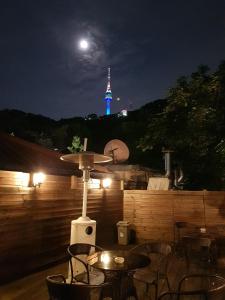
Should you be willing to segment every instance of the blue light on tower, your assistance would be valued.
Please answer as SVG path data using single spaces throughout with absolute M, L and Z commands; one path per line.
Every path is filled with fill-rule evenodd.
M 110 106 L 112 99 L 112 95 L 110 81 L 110 66 L 108 69 L 108 78 L 107 87 L 105 95 L 106 109 L 106 113 L 104 114 L 109 115 L 111 114 Z

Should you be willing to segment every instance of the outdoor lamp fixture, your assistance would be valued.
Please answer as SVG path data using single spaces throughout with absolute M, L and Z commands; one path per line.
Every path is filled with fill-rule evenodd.
M 94 164 L 110 162 L 112 161 L 112 158 L 108 156 L 92 152 L 87 150 L 87 138 L 85 138 L 84 141 L 83 151 L 76 153 L 67 154 L 60 157 L 63 161 L 73 163 L 79 165 L 79 169 L 82 170 L 83 176 L 83 195 L 82 215 L 75 220 L 71 220 L 71 225 L 70 244 L 78 243 L 82 243 L 95 244 L 96 238 L 96 221 L 90 219 L 87 215 L 87 208 L 88 192 L 90 181 L 90 172 L 95 168 Z M 74 261 L 74 270 L 76 270 L 76 275 L 84 271 L 78 267 Z M 69 270 L 69 278 L 72 276 Z M 91 180 L 94 181 L 96 184 L 96 180 Z
M 33 173 L 32 179 L 33 183 L 33 186 L 36 187 L 36 186 L 40 187 L 41 184 L 45 181 L 46 175 L 42 172 L 36 172 L 38 173 Z
M 77 163 L 79 164 L 79 169 L 82 170 L 83 174 L 83 202 L 82 213 L 82 217 L 79 218 L 80 221 L 88 221 L 91 219 L 86 215 L 87 209 L 87 202 L 88 188 L 88 184 L 90 177 L 90 171 L 94 169 L 94 164 L 97 163 L 104 163 L 112 161 L 112 158 L 108 156 L 88 151 L 86 151 L 87 145 L 87 138 L 85 138 L 84 141 L 84 150 L 80 152 L 77 153 L 64 155 L 59 158 L 61 159 L 68 162 Z
M 111 178 L 106 178 L 102 180 L 102 184 L 103 188 L 109 188 L 110 187 L 112 182 Z
M 90 177 L 88 184 L 89 182 L 89 188 L 94 189 L 99 189 L 100 187 L 100 180 L 99 179 L 91 178 Z
M 29 173 L 19 172 L 18 172 L 16 176 L 16 177 L 20 183 L 21 186 L 24 187 L 28 187 L 29 185 L 30 179 L 30 175 Z

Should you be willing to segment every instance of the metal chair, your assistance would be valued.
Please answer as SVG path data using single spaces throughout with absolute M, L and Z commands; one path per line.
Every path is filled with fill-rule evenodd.
M 183 256 L 184 254 L 184 248 L 182 242 L 183 231 L 187 228 L 188 224 L 187 222 L 183 221 L 176 221 L 174 224 L 174 243 L 175 253 L 179 256 Z
M 103 282 L 104 282 L 105 277 L 104 273 L 98 270 L 91 268 L 88 264 L 86 260 L 89 255 L 97 251 L 102 251 L 104 250 L 100 247 L 95 245 L 83 243 L 74 243 L 76 244 L 71 244 L 67 249 L 69 256 L 71 275 L 71 283 L 74 282 L 80 282 L 88 284 L 99 284 Z M 73 258 L 74 259 L 77 265 L 76 264 L 77 268 L 81 271 L 77 274 L 75 274 L 75 272 L 73 262 Z
M 170 285 L 167 272 L 169 260 L 172 250 L 171 246 L 167 243 L 161 242 L 150 242 L 135 246 L 129 251 L 139 253 L 149 256 L 151 260 L 151 264 L 147 267 L 142 269 L 136 270 L 133 275 L 134 279 L 139 281 L 145 283 L 146 287 L 146 292 L 148 292 L 150 286 L 153 285 L 155 289 L 155 299 L 157 299 L 159 286 L 161 280 L 165 280 L 168 288 L 170 291 Z
M 182 232 L 186 227 L 187 229 L 188 223 L 184 221 L 176 221 L 174 224 L 176 231 L 175 236 L 175 240 L 179 243 L 181 240 L 182 236 Z
M 73 300 L 77 299 L 82 300 L 90 300 L 94 298 L 96 300 L 102 300 L 104 297 L 104 289 L 111 288 L 111 283 L 107 282 L 99 285 L 90 285 L 78 283 L 66 283 L 66 280 L 63 275 L 59 274 L 57 275 L 53 275 L 49 276 L 46 278 L 46 282 L 48 289 L 49 296 L 49 300 Z
M 182 242 L 184 246 L 185 255 L 187 270 L 190 271 L 191 262 L 192 263 L 196 264 L 205 269 L 208 269 L 215 268 L 215 252 L 216 252 L 213 240 L 207 237 L 183 236 L 185 237 L 182 238 Z
M 175 254 L 179 257 L 184 257 L 185 253 L 184 254 L 184 249 L 183 236 L 190 234 L 197 233 L 199 230 L 197 226 L 191 223 L 189 223 L 185 221 L 176 221 L 174 224 L 174 246 Z
M 158 300 L 185 300 L 185 299 L 189 300 L 193 299 L 198 300 L 196 299 L 207 300 L 225 300 L 225 279 L 222 277 L 217 275 L 201 274 L 189 274 L 191 275 L 184 276 L 181 280 L 178 285 L 178 290 L 174 291 L 166 292 L 159 296 Z

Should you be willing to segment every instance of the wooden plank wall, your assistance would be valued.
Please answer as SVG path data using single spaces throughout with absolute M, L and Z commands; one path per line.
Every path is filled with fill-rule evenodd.
M 176 230 L 173 224 L 177 221 L 184 221 L 198 227 L 204 227 L 206 222 L 206 227 L 215 227 L 219 225 L 225 225 L 225 192 L 193 191 L 161 191 L 139 190 L 128 190 L 124 192 L 124 219 L 130 222 L 136 233 L 137 242 L 142 242 L 153 239 L 163 239 L 169 241 L 175 240 Z
M 29 273 L 42 267 L 63 259 L 65 256 L 70 237 L 70 226 L 71 220 L 75 219 L 81 215 L 82 205 L 82 178 L 77 179 L 78 187 L 71 189 L 71 177 L 47 175 L 44 183 L 39 187 L 22 187 L 23 179 L 30 175 L 17 172 L 0 171 L 0 275 L 0 283 L 6 282 Z M 95 189 L 89 190 L 88 197 L 88 206 L 87 215 L 92 219 L 97 220 L 97 244 L 110 243 L 116 242 L 116 223 L 122 219 L 123 199 L 123 191 L 120 190 L 120 182 L 114 182 L 113 189 Z

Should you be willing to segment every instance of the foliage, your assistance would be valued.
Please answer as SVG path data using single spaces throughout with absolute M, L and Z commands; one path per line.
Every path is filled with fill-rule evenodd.
M 88 148 L 95 152 L 102 153 L 107 142 L 112 139 L 121 139 L 126 143 L 130 151 L 129 164 L 140 164 L 154 168 L 163 170 L 162 148 L 174 150 L 172 157 L 173 163 L 182 167 L 186 181 L 185 189 L 218 189 L 225 188 L 223 181 L 225 177 L 225 64 L 223 61 L 213 73 L 207 66 L 200 66 L 191 76 L 179 78 L 174 86 L 169 90 L 167 99 L 160 99 L 149 103 L 137 110 L 129 112 L 127 118 L 119 118 L 115 115 L 98 117 L 92 113 L 86 118 L 76 117 L 56 121 L 43 117 L 12 110 L 0 111 L 0 128 L 7 132 L 13 132 L 17 136 L 36 143 L 40 143 L 46 147 L 53 149 L 57 148 L 62 152 L 76 152 L 82 150 L 82 146 L 77 138 L 84 136 L 88 138 Z M 72 139 L 72 146 L 67 146 Z
M 46 135 L 42 132 L 38 137 L 37 136 L 35 142 L 40 145 L 49 149 L 53 149 L 53 146 L 52 141 L 50 137 L 44 136 Z
M 72 143 L 72 145 L 67 147 L 67 148 L 71 153 L 75 153 L 83 151 L 84 147 L 83 149 L 83 146 L 80 141 L 80 137 L 76 136 L 73 136 Z
M 186 186 L 190 188 L 197 188 L 216 189 L 221 188 L 225 165 L 224 164 L 225 110 L 225 65 L 223 62 L 215 73 L 210 73 L 208 67 L 204 66 L 200 66 L 197 71 L 190 76 L 190 78 L 184 77 L 179 78 L 175 86 L 169 90 L 168 101 L 166 106 L 162 113 L 155 115 L 148 125 L 148 132 L 140 141 L 139 147 L 143 150 L 151 150 L 162 147 L 169 149 L 175 150 L 174 159 L 175 163 L 182 165 L 187 179 Z

